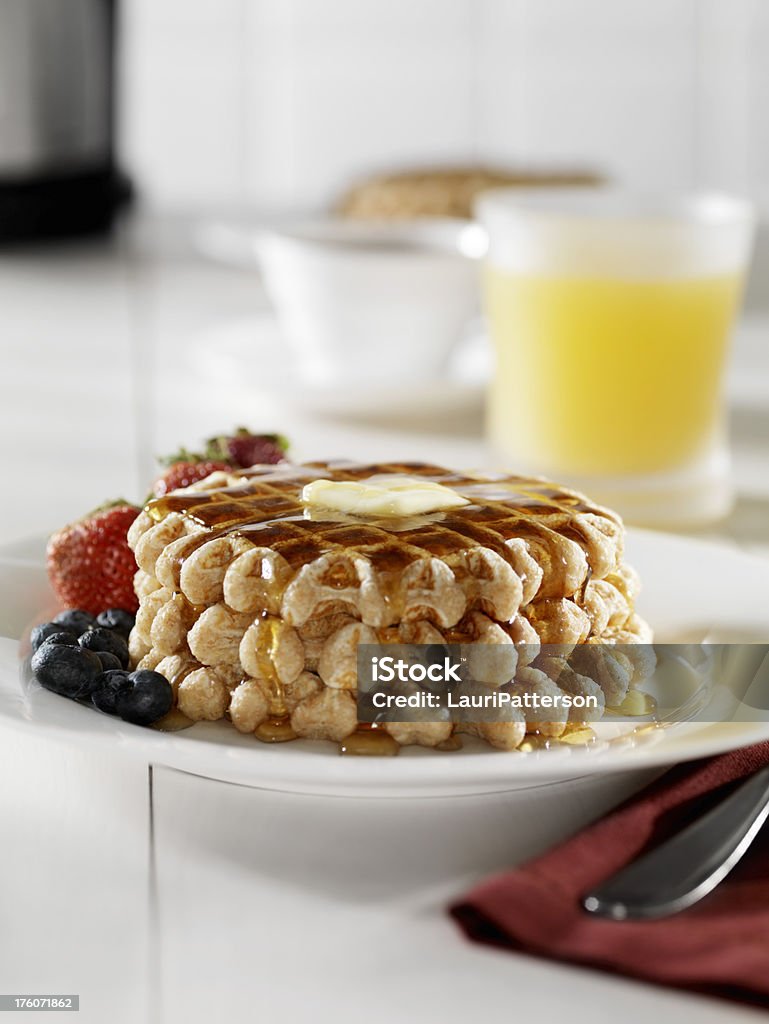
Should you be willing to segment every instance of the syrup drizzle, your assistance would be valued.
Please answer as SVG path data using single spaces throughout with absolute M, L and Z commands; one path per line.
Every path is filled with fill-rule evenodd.
M 192 720 L 187 717 L 182 711 L 177 708 L 172 708 L 165 716 L 152 724 L 151 728 L 164 732 L 175 732 L 183 730 L 190 727 L 195 724 Z
M 318 464 L 318 470 L 306 467 L 245 470 L 238 474 L 244 483 L 236 487 L 168 495 L 147 504 L 146 511 L 158 523 L 170 513 L 181 514 L 205 529 L 200 535 L 193 536 L 178 556 L 180 564 L 198 547 L 211 539 L 234 534 L 279 552 L 295 570 L 335 547 L 356 548 L 370 560 L 376 572 L 397 573 L 425 554 L 442 558 L 481 543 L 510 560 L 505 542 L 515 537 L 532 536 L 546 542 L 570 527 L 583 547 L 589 541 L 579 532 L 577 516 L 584 513 L 605 514 L 575 494 L 538 481 L 515 477 L 487 483 L 422 464 L 350 465 Z M 373 517 L 356 517 L 334 512 L 308 515 L 300 499 L 301 486 L 309 479 L 355 480 L 384 474 L 417 476 L 451 487 L 472 503 L 447 512 L 408 517 L 408 526 L 404 521 Z M 547 519 L 553 520 L 554 530 L 547 526 Z
M 267 719 L 258 725 L 255 731 L 256 738 L 266 743 L 277 743 L 289 741 L 297 738 L 297 734 L 292 729 L 288 715 L 284 715 L 280 716 L 272 716 Z
M 511 556 L 505 541 L 521 537 L 537 545 L 552 546 L 558 536 L 569 535 L 590 553 L 590 539 L 580 532 L 577 516 L 586 513 L 617 519 L 571 492 L 536 480 L 514 476 L 483 480 L 422 463 L 384 464 L 328 463 L 320 462 L 297 466 L 255 467 L 235 473 L 241 484 L 211 490 L 171 494 L 149 502 L 144 509 L 156 523 L 175 512 L 203 528 L 189 537 L 177 555 L 175 569 L 177 580 L 187 558 L 210 540 L 234 535 L 279 553 L 294 572 L 333 549 L 355 549 L 368 559 L 379 577 L 385 599 L 392 603 L 401 574 L 411 563 L 426 556 L 444 558 L 480 544 L 493 550 L 510 562 Z M 321 478 L 352 481 L 383 475 L 413 476 L 449 486 L 471 502 L 462 508 L 399 519 L 354 516 L 330 511 L 306 510 L 300 499 L 304 483 Z M 257 737 L 268 743 L 294 738 L 285 705 L 282 685 L 273 667 L 278 638 L 276 621 L 272 626 L 265 657 L 265 676 L 271 687 L 271 717 L 256 730 Z M 397 754 L 399 744 L 384 731 L 362 726 L 339 746 L 342 754 Z M 452 736 L 441 749 L 455 749 L 462 741 Z M 204 610 L 186 602 L 192 621 Z
M 375 724 L 361 723 L 353 734 L 340 742 L 339 751 L 341 755 L 350 756 L 396 756 L 400 750 L 400 746 L 396 740 L 383 729 Z

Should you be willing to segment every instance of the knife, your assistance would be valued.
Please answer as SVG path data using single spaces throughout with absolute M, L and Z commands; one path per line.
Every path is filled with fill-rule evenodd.
M 584 896 L 582 906 L 589 913 L 617 921 L 659 918 L 675 914 L 693 905 L 713 890 L 729 873 L 744 855 L 769 815 L 769 767 L 765 767 L 751 777 L 713 809 L 672 838 L 629 865 Z

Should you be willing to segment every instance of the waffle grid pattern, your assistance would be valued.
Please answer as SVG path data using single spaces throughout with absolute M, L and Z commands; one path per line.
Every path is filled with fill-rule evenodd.
M 543 481 L 517 477 L 479 478 L 421 464 L 315 463 L 297 467 L 261 467 L 235 474 L 216 473 L 192 488 L 150 503 L 128 536 L 138 560 L 137 589 L 141 605 L 131 645 L 134 662 L 169 672 L 180 708 L 194 719 L 230 717 L 235 727 L 256 734 L 266 717 L 290 714 L 292 734 L 339 740 L 356 729 L 353 665 L 357 643 L 388 639 L 411 643 L 420 633 L 435 642 L 518 643 L 625 643 L 649 639 L 648 628 L 634 613 L 635 577 L 621 562 L 623 532 L 619 518 L 576 494 Z M 388 521 L 306 511 L 300 500 L 303 484 L 320 477 L 349 482 L 379 476 L 421 477 L 452 487 L 473 503 L 458 510 Z M 451 736 L 451 723 L 411 724 L 398 740 L 434 746 Z M 491 726 L 477 730 L 491 744 L 508 748 L 519 745 L 528 725 L 521 720 L 500 737 Z M 227 604 L 227 595 L 246 593 L 245 612 Z M 633 667 L 624 673 L 624 690 L 638 682 Z

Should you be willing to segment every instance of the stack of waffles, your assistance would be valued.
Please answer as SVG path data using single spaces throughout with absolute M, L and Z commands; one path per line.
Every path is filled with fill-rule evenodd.
M 519 654 L 517 683 L 540 693 L 570 692 L 596 695 L 599 717 L 605 706 L 618 707 L 649 672 L 650 630 L 633 610 L 638 578 L 623 561 L 623 528 L 619 517 L 576 493 L 541 480 L 504 475 L 479 477 L 424 464 L 317 463 L 258 467 L 235 473 L 215 473 L 192 487 L 150 502 L 132 526 L 128 537 L 138 565 L 135 584 L 140 606 L 130 641 L 132 664 L 162 672 L 172 684 L 178 709 L 192 721 L 228 719 L 236 729 L 269 741 L 300 737 L 344 742 L 365 731 L 356 718 L 357 645 L 363 643 L 515 645 Z M 415 516 L 362 517 L 309 508 L 302 501 L 303 486 L 314 480 L 351 481 L 386 480 L 390 475 L 433 481 L 451 489 L 470 502 L 459 508 Z M 523 712 L 508 713 L 506 721 L 454 725 L 448 721 L 389 723 L 379 727 L 390 744 L 451 748 L 457 729 L 476 734 L 497 748 L 516 749 L 531 730 L 557 737 L 574 725 L 574 709 L 547 723 L 526 721 Z M 573 655 L 597 644 L 617 647 L 596 678 L 574 669 Z M 571 652 L 568 671 L 552 651 Z M 628 653 L 628 644 L 639 644 L 637 657 Z

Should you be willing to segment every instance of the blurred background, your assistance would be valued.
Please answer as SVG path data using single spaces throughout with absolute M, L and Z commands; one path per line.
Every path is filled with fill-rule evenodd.
M 769 6 L 756 0 L 431 0 L 125 0 L 122 15 L 122 141 L 124 156 L 148 204 L 161 209 L 237 206 L 300 208 L 322 206 L 366 172 L 416 165 L 491 163 L 505 166 L 588 167 L 616 180 L 646 188 L 706 185 L 762 196 L 769 181 L 769 135 L 764 114 L 769 72 L 765 58 L 769 41 Z
M 401 389 L 354 389 L 341 380 L 310 389 L 297 348 L 286 345 L 288 319 L 275 317 L 275 289 L 265 290 L 255 235 L 261 227 L 311 215 L 427 212 L 468 216 L 472 191 L 485 183 L 601 182 L 663 192 L 715 187 L 754 201 L 760 216 L 754 260 L 729 385 L 739 502 L 719 534 L 769 546 L 769 361 L 764 310 L 769 302 L 769 261 L 763 219 L 769 215 L 769 133 L 767 129 L 769 5 L 757 0 L 299 0 L 0 0 L 0 354 L 0 456 L 9 479 L 25 478 L 25 492 L 11 493 L 0 509 L 0 538 L 43 532 L 112 495 L 144 496 L 156 456 L 239 423 L 290 435 L 296 457 L 426 458 L 468 466 L 488 465 L 482 410 L 491 361 L 478 313 L 451 365 L 420 391 L 403 377 Z M 454 169 L 462 180 L 436 179 L 381 189 L 381 174 Z M 458 293 L 448 277 L 430 282 L 443 296 Z M 349 277 L 348 294 L 366 296 L 364 283 Z M 46 471 L 29 475 L 30 462 Z

